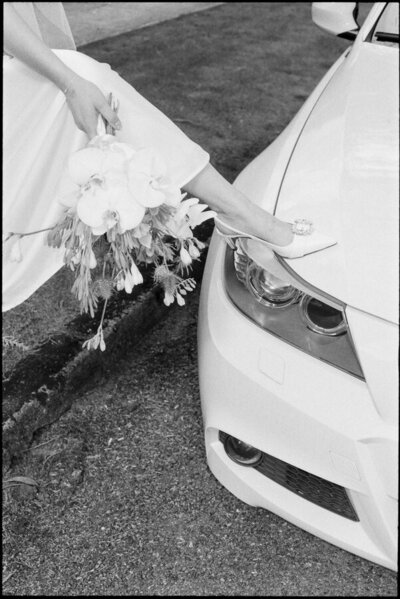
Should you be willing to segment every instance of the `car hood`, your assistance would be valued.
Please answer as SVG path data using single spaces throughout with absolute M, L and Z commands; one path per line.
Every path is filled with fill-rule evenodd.
M 330 82 L 314 108 L 298 140 L 285 174 L 277 202 L 276 215 L 284 220 L 292 220 L 297 217 L 309 217 L 320 231 L 337 239 L 337 245 L 299 259 L 288 260 L 288 264 L 305 280 L 351 306 L 392 322 L 398 322 L 398 167 L 398 49 L 364 42 L 359 49 L 354 48 Z

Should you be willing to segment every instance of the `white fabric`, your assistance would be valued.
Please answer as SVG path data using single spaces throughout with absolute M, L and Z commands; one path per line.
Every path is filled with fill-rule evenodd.
M 41 38 L 48 47 L 58 49 L 76 49 L 75 44 L 70 27 L 61 2 L 10 2 L 15 10 L 37 36 Z
M 66 191 L 63 176 L 67 159 L 72 152 L 86 145 L 88 138 L 76 126 L 63 94 L 54 84 L 26 66 L 16 58 L 3 57 L 4 90 L 3 139 L 3 233 L 25 233 L 52 226 L 60 216 L 63 210 L 57 199 Z M 78 74 L 96 83 L 105 94 L 112 92 L 121 104 L 118 113 L 123 126 L 116 138 L 137 147 L 154 147 L 161 153 L 169 169 L 170 176 L 181 188 L 208 165 L 209 156 L 203 149 L 192 141 L 161 112 L 145 99 L 106 64 L 102 64 L 79 52 L 72 50 L 53 50 L 57 56 Z M 63 251 L 47 247 L 45 243 L 47 233 L 21 238 L 23 261 L 15 262 L 10 260 L 10 251 L 14 242 L 13 238 L 3 244 L 3 311 L 11 309 L 25 300 L 63 265 Z

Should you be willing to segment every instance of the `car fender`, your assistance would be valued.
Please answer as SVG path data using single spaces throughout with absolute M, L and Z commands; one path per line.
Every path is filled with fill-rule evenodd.
M 351 49 L 347 49 L 332 66 L 327 72 L 287 127 L 283 130 L 279 136 L 240 173 L 234 182 L 234 186 L 245 194 L 255 203 L 262 206 L 270 212 L 275 212 L 280 189 L 284 176 L 297 142 L 319 98 L 343 63 Z

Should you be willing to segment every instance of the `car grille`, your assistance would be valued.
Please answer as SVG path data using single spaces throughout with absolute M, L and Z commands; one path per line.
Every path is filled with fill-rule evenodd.
M 360 521 L 351 503 L 345 488 L 296 467 L 263 452 L 262 460 L 253 468 L 273 481 L 307 500 L 343 517 L 347 518 L 354 521 Z M 225 432 L 220 431 L 219 436 L 220 441 L 224 443 L 228 436 Z

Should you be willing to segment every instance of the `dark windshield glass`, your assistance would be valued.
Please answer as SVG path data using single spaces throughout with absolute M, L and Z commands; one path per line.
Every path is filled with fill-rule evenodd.
M 374 43 L 389 45 L 394 45 L 398 46 L 399 38 L 399 6 L 397 2 L 389 2 L 382 13 L 375 26 L 370 41 Z

